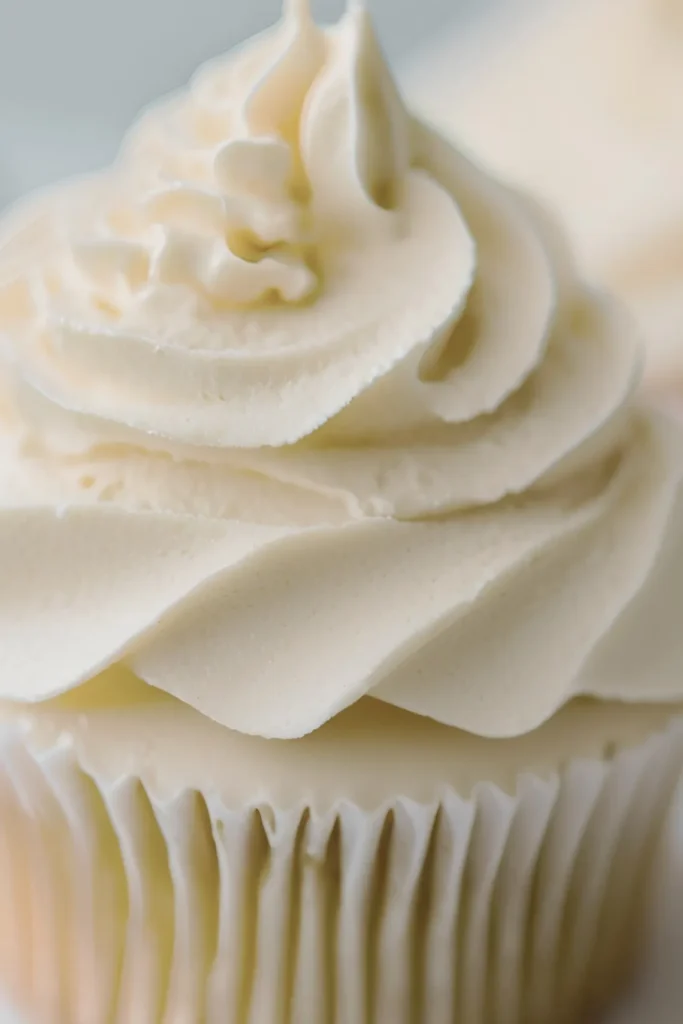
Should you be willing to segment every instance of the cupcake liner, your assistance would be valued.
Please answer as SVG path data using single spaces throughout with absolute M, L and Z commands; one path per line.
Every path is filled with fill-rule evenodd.
M 677 723 L 637 748 L 569 764 L 551 779 L 521 775 L 514 796 L 483 782 L 466 799 L 448 790 L 430 805 L 399 796 L 372 810 L 341 801 L 326 812 L 309 806 L 281 808 L 261 798 L 244 807 L 227 807 L 218 793 L 189 790 L 164 798 L 151 782 L 127 775 L 114 779 L 88 772 L 68 734 L 49 749 L 37 749 L 28 731 L 8 726 L 0 736 L 0 808 L 4 828 L 0 842 L 0 970 L 16 996 L 38 1021 L 71 1024 L 201 1024 L 505 1024 L 559 1021 L 602 999 L 627 965 L 652 872 L 653 856 L 683 763 L 683 726 Z

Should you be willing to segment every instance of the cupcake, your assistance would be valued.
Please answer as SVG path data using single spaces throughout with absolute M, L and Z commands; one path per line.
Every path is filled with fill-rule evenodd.
M 452 131 L 498 172 L 546 198 L 561 212 L 586 271 L 628 301 L 638 317 L 648 348 L 647 382 L 657 393 L 678 395 L 683 408 L 683 109 L 683 8 L 678 0 L 548 0 L 541 4 L 514 4 L 515 25 L 498 13 L 477 26 L 477 32 L 441 44 L 413 69 L 412 84 L 419 106 L 440 125 Z
M 617 306 L 581 283 L 554 228 L 534 205 L 495 183 L 405 110 L 363 8 L 353 4 L 335 28 L 320 29 L 303 2 L 291 2 L 276 29 L 200 72 L 187 89 L 144 114 L 111 170 L 27 200 L 1 224 L 0 693 L 0 978 L 36 1021 L 273 1024 L 523 1024 L 562 1020 L 603 1001 L 627 969 L 682 759 L 683 436 L 677 424 L 634 398 L 641 363 L 635 330 Z

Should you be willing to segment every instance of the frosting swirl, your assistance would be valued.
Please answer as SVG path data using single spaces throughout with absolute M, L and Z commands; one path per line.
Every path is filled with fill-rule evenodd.
M 647 347 L 646 380 L 658 389 L 680 389 L 683 370 L 683 185 L 683 6 L 679 0 L 564 0 L 558 3 L 533 5 L 527 17 L 517 17 L 514 27 L 496 15 L 465 44 L 461 35 L 428 52 L 412 72 L 411 87 L 423 112 L 461 139 L 495 170 L 547 199 L 562 214 L 585 270 L 628 302 L 639 319 Z
M 640 357 L 629 324 L 609 302 L 581 287 L 552 229 L 530 204 L 494 184 L 436 135 L 408 115 L 379 50 L 367 13 L 355 4 L 337 26 L 324 32 L 312 21 L 305 3 L 292 0 L 281 25 L 239 53 L 200 72 L 187 91 L 148 111 L 128 138 L 114 169 L 22 204 L 0 229 L 0 327 L 2 362 L 0 493 L 0 648 L 3 652 L 0 698 L 34 702 L 79 685 L 116 661 L 233 730 L 292 738 L 310 731 L 365 694 L 483 735 L 515 735 L 535 728 L 575 693 L 654 702 L 683 695 L 683 648 L 672 616 L 658 618 L 659 672 L 636 672 L 653 641 L 628 624 L 639 608 L 680 601 L 683 584 L 683 530 L 676 510 L 683 447 L 673 425 L 633 406 Z M 637 657 L 622 656 L 638 635 Z

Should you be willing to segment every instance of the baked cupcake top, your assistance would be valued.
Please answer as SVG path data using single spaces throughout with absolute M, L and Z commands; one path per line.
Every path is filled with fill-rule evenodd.
M 382 57 L 365 9 L 353 3 L 339 24 L 325 31 L 313 22 L 305 2 L 291 0 L 280 25 L 233 56 L 204 68 L 184 92 L 151 109 L 132 130 L 113 169 L 27 200 L 8 215 L 0 227 L 1 418 L 0 501 L 0 698 L 31 703 L 77 687 L 111 664 L 125 662 L 140 678 L 236 731 L 283 738 L 302 736 L 367 694 L 449 725 L 492 737 L 527 733 L 575 694 L 652 702 L 683 697 L 683 520 L 679 497 L 683 444 L 675 426 L 632 401 L 641 362 L 634 331 L 618 307 L 580 284 L 552 229 L 532 206 L 491 181 L 446 142 L 408 114 Z
M 551 202 L 561 214 L 587 272 L 622 296 L 638 315 L 647 347 L 647 377 L 656 387 L 669 386 L 683 396 L 683 85 L 683 6 L 679 0 L 565 0 L 537 5 L 513 27 L 494 18 L 476 34 L 476 47 L 455 38 L 415 67 L 412 83 L 421 109 L 462 140 L 496 170 Z

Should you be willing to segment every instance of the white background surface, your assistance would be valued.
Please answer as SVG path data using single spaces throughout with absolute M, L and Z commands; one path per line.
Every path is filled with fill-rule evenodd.
M 183 83 L 199 63 L 272 23 L 280 8 L 280 0 L 0 0 L 0 207 L 26 191 L 72 173 L 87 171 L 110 161 L 122 133 L 140 106 Z M 672 845 L 680 850 L 681 867 L 677 867 L 665 890 L 656 935 L 651 942 L 653 964 L 626 1006 L 616 1011 L 608 1024 L 674 1024 L 683 1020 L 683 994 L 677 988 L 679 955 L 683 950 L 675 935 L 683 891 L 683 812 L 679 840 Z M 395 63 L 406 62 L 416 47 L 423 46 L 448 23 L 459 17 L 463 22 L 506 0 L 368 0 L 387 51 Z M 324 20 L 338 16 L 343 6 L 342 0 L 313 0 L 314 11 Z M 0 1024 L 16 1024 L 16 1017 L 0 1006 Z

